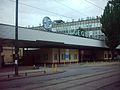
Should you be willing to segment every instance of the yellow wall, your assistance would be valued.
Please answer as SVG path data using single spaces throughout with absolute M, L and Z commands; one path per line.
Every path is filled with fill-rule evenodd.
M 70 61 L 78 61 L 80 59 L 78 58 L 79 54 L 77 49 L 70 49 L 70 53 L 71 57 Z
M 4 62 L 7 63 L 13 63 L 13 54 L 15 54 L 13 47 L 3 47 L 3 51 L 2 54 L 4 57 Z M 19 59 L 21 59 L 23 55 L 23 49 L 21 48 L 19 48 L 19 57 L 20 55 Z
M 79 49 L 66 49 L 60 48 L 60 62 L 77 62 L 79 60 L 78 55 L 79 57 L 78 50 Z M 54 62 L 59 62 L 59 52 L 58 48 L 53 48 L 53 56 Z M 66 52 L 69 54 L 69 58 L 67 60 L 65 57 Z M 57 59 L 56 60 L 54 59 L 56 56 L 57 54 Z
M 12 47 L 3 47 L 3 51 L 2 54 L 4 57 L 4 62 L 7 63 L 12 63 L 13 61 L 13 54 Z

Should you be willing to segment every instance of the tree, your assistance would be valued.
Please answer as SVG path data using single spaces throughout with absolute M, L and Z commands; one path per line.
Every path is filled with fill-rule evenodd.
M 104 12 L 100 20 L 100 21 L 102 25 L 102 29 L 101 29 L 104 34 L 105 34 L 106 38 L 106 44 L 113 52 L 115 50 L 118 45 L 120 45 L 120 0 L 110 0 L 112 1 L 108 1 L 107 5 L 104 10 Z
M 82 28 L 80 27 L 78 28 L 79 34 L 79 36 L 85 37 L 85 35 L 86 31 Z

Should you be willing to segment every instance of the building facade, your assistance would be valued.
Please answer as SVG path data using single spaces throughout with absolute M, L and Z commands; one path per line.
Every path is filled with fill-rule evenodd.
M 59 33 L 68 34 L 69 35 L 82 36 L 83 37 L 97 39 L 104 40 L 105 36 L 101 31 L 101 26 L 102 26 L 100 22 L 100 17 L 97 17 L 95 18 L 83 20 L 74 21 L 70 22 L 53 22 L 52 29 L 52 31 Z
M 78 45 L 75 46 L 74 47 L 71 47 L 72 46 L 72 44 L 71 45 L 68 45 L 67 43 L 65 47 L 60 45 L 64 43 L 52 42 L 50 44 L 48 41 L 43 41 L 42 39 L 41 44 L 42 44 L 41 47 L 37 45 L 37 43 L 40 45 L 39 43 L 39 39 L 38 42 L 37 41 L 30 41 L 29 44 L 33 44 L 33 46 L 30 47 L 34 48 L 34 45 L 36 45 L 36 47 L 38 47 L 39 49 L 36 50 L 35 49 L 32 50 L 30 49 L 29 48 L 25 49 L 25 46 L 27 47 L 27 44 L 25 46 L 23 46 L 24 48 L 21 48 L 19 49 L 19 60 L 20 62 L 19 63 L 22 63 L 24 65 L 44 64 L 44 63 L 74 63 L 74 62 L 95 61 L 95 60 L 98 61 L 98 60 L 111 60 L 112 59 L 112 54 L 111 51 L 108 48 L 107 49 L 103 47 L 91 47 L 91 46 L 89 46 L 90 43 L 87 44 L 87 45 L 84 46 L 84 45 L 80 45 L 78 46 Z M 56 40 L 58 39 L 58 37 L 54 37 L 54 35 L 53 34 L 55 34 L 55 33 L 62 33 L 62 34 L 67 34 L 67 35 L 64 35 L 65 37 L 67 37 L 66 39 L 68 40 L 67 38 L 71 36 L 69 36 L 67 37 L 67 35 L 74 35 L 74 36 L 78 36 L 79 37 L 91 38 L 91 39 L 99 39 L 99 40 L 104 40 L 105 37 L 104 34 L 101 32 L 101 24 L 100 24 L 100 18 L 98 17 L 93 19 L 87 19 L 87 20 L 79 20 L 79 21 L 65 22 L 60 20 L 56 22 L 56 21 L 52 23 L 52 31 L 47 30 L 43 26 L 38 26 L 38 27 L 31 27 L 31 28 L 28 28 L 28 29 L 32 29 L 30 31 L 33 30 L 39 30 L 36 32 L 39 33 L 39 34 L 43 32 L 46 31 L 46 33 L 43 33 L 45 36 L 44 37 L 47 37 L 48 36 L 49 37 L 48 34 L 46 35 L 46 33 L 51 32 L 52 34 L 51 36 L 53 40 L 54 38 L 57 38 Z M 8 47 L 2 46 L 2 44 L 0 45 L 1 48 L 0 48 L 0 56 L 2 56 L 0 59 L 2 58 L 2 62 L 0 62 L 0 63 L 3 63 L 3 64 L 14 64 L 14 44 L 13 47 L 9 47 L 9 44 Z M 46 48 L 42 48 L 42 45 L 47 45 Z M 21 43 L 24 45 L 23 43 L 27 43 L 28 41 L 25 41 Z M 56 45 L 59 44 L 58 46 L 52 45 L 56 43 Z M 76 37 L 75 37 L 74 42 L 76 40 Z M 84 43 L 84 41 L 80 43 Z M 120 51 L 119 51 L 119 55 L 120 55 Z M 60 39 L 62 36 L 59 37 Z M 25 30 L 27 32 L 27 29 Z M 52 32 L 55 32 L 55 33 L 52 33 Z M 58 34 L 58 35 L 61 35 L 61 34 Z M 33 39 L 30 37 L 30 39 Z M 48 46 L 51 45 L 51 47 Z M 41 30 L 43 31 L 41 32 Z M 24 36 L 26 36 L 25 34 Z M 57 36 L 56 34 L 55 36 Z M 96 53 L 96 51 L 98 52 Z M 21 31 L 23 32 L 22 30 Z M 90 39 L 87 39 L 90 40 Z M 67 42 L 67 41 L 64 41 Z M 77 42 L 78 43 L 79 41 Z M 60 40 L 61 41 L 61 39 Z
M 112 54 L 110 50 L 108 49 L 104 50 L 91 48 L 85 49 L 87 48 L 81 49 L 83 48 L 78 49 L 80 48 L 23 48 L 25 49 L 21 48 L 19 50 L 19 64 L 22 65 L 37 65 L 46 64 L 50 64 L 57 63 L 55 64 L 74 63 L 83 62 L 90 61 L 88 62 L 97 61 L 108 61 L 112 59 Z M 14 63 L 14 48 L 12 47 L 3 47 L 3 50 L 1 56 L 2 54 L 2 66 L 7 65 L 13 65 Z M 97 54 L 96 52 L 97 50 Z

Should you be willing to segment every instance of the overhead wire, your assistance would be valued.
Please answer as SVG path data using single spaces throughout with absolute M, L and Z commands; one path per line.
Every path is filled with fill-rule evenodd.
M 103 8 L 97 5 L 90 1 L 86 0 L 85 1 L 87 2 L 98 8 L 102 10 L 105 10 Z
M 73 19 L 69 17 L 64 15 L 53 12 L 48 10 L 37 7 L 27 4 L 20 2 L 18 3 L 22 5 L 23 5 L 36 9 L 41 10 L 45 12 L 47 12 L 60 16 L 68 18 L 72 20 Z M 9 1 L 15 2 L 17 1 L 11 0 Z
M 77 13 L 87 16 L 89 16 L 81 12 L 70 7 L 64 4 L 57 0 L 54 0 L 56 3 L 61 4 L 61 5 L 70 9 Z
M 23 3 L 19 1 L 19 4 L 30 7 L 36 9 L 46 12 L 51 13 L 55 15 L 57 15 L 63 17 L 68 18 L 72 20 L 74 18 L 71 18 L 67 16 L 54 12 L 44 9 L 34 6 L 27 4 Z M 64 6 L 65 7 L 66 7 L 78 13 L 80 13 L 86 16 L 89 16 L 87 15 L 82 13 L 66 5 L 62 3 L 57 1 L 58 0 L 55 0 L 55 2 L 60 4 Z M 92 2 L 87 0 L 84 0 L 87 2 L 91 4 L 100 9 L 105 10 Z M 11 0 L 8 1 L 16 2 L 17 1 Z

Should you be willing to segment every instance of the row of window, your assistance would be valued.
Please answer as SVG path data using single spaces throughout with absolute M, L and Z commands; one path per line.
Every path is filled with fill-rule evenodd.
M 51 28 L 56 28 L 57 30 L 68 29 L 68 28 L 75 29 L 80 28 L 78 27 L 84 28 L 88 28 L 101 27 L 101 23 L 99 22 L 95 23 L 91 23 L 87 24 L 80 24 L 78 23 L 74 25 L 69 25 L 65 24 L 67 25 L 62 24 L 58 26 L 54 27 L 54 26 Z
M 63 53 L 65 54 L 61 54 L 61 59 L 64 60 L 77 60 L 78 58 L 78 54 L 67 54 Z M 58 54 L 54 54 L 54 60 L 58 60 L 59 56 L 58 58 Z
M 105 59 L 111 59 L 112 58 L 112 54 L 109 54 L 105 53 L 104 56 Z
M 76 21 L 78 22 L 73 22 L 61 23 L 57 24 L 59 23 L 55 24 L 53 24 L 53 27 L 56 27 L 54 26 L 58 27 L 62 25 L 67 26 L 68 25 L 72 26 L 70 25 L 78 25 L 87 24 L 96 23 L 100 23 L 100 22 L 99 18 L 98 20 L 96 19 L 94 20 L 87 20 L 80 22 Z

